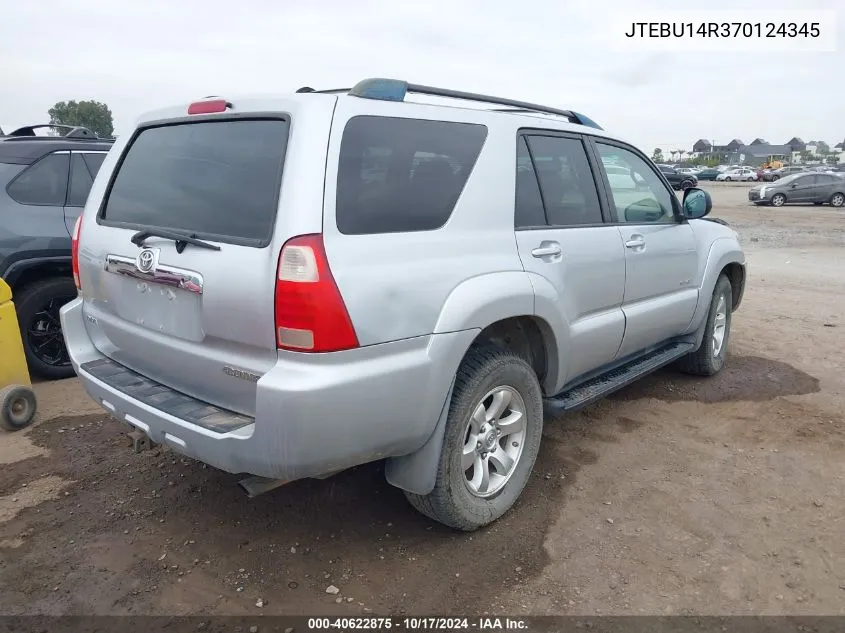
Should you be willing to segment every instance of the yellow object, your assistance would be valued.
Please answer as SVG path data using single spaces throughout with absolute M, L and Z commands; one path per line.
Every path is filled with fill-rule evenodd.
M 0 389 L 12 385 L 19 385 L 29 387 L 31 383 L 16 313 L 12 299 L 11 289 L 5 281 L 0 278 Z

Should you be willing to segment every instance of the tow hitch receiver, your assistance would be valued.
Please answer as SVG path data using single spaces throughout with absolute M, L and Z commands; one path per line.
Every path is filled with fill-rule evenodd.
M 153 448 L 154 444 L 148 435 L 137 429 L 135 429 L 127 433 L 127 435 L 130 441 L 130 445 L 135 453 L 140 453 L 146 450 L 149 450 Z

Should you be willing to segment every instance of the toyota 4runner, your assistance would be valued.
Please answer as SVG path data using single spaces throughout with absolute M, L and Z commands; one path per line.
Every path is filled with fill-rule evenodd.
M 498 518 L 514 504 L 528 481 L 541 443 L 544 415 L 575 410 L 670 362 L 695 375 L 713 375 L 725 364 L 732 313 L 740 304 L 745 284 L 745 259 L 735 232 L 723 223 L 706 221 L 711 205 L 708 193 L 689 187 L 680 202 L 665 177 L 642 152 L 577 113 L 516 101 L 387 80 L 365 80 L 351 89 L 319 92 L 309 88 L 275 99 L 207 99 L 149 114 L 109 152 L 73 233 L 73 270 L 80 296 L 62 309 L 61 318 L 71 360 L 89 394 L 136 435 L 229 472 L 248 475 L 244 485 L 251 493 L 300 478 L 323 477 L 355 465 L 386 458 L 385 475 L 422 513 L 457 529 L 474 530 Z M 605 163 L 625 168 L 608 174 Z

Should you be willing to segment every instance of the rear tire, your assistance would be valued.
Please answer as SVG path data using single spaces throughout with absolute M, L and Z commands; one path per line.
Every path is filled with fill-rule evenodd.
M 72 377 L 74 372 L 67 353 L 58 316 L 59 308 L 77 296 L 77 290 L 72 278 L 55 277 L 39 280 L 25 287 L 14 300 L 26 358 L 30 373 L 41 378 L 56 379 Z
M 523 358 L 497 347 L 487 346 L 470 349 L 458 369 L 447 421 L 434 489 L 427 496 L 405 492 L 410 503 L 424 515 L 457 530 L 473 531 L 498 519 L 513 506 L 527 484 L 539 451 L 543 425 L 542 392 L 535 372 Z
M 699 349 L 681 358 L 677 364 L 678 369 L 686 373 L 702 376 L 711 376 L 717 373 L 723 368 L 727 354 L 727 349 L 729 341 L 732 311 L 732 287 L 726 275 L 720 275 L 715 286 L 706 323 L 703 340 Z
M 832 196 L 830 200 L 830 205 L 839 208 L 845 206 L 845 194 L 839 192 L 835 192 Z

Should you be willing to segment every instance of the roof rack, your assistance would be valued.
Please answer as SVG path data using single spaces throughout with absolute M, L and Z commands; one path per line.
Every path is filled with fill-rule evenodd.
M 112 139 L 99 138 L 89 129 L 82 126 L 74 126 L 59 124 L 39 124 L 37 125 L 25 126 L 12 131 L 2 138 L 6 140 L 23 139 L 33 140 L 34 139 L 53 139 L 60 138 L 82 140 L 94 140 L 107 141 Z M 61 131 L 66 131 L 56 136 L 36 136 L 35 129 L 49 128 Z
M 352 89 L 337 89 L 318 91 L 305 87 L 296 92 L 346 93 L 361 98 L 403 102 L 407 93 L 412 93 L 499 105 L 508 108 L 494 110 L 500 112 L 517 112 L 550 114 L 563 117 L 573 123 L 602 130 L 600 126 L 588 117 L 570 110 L 565 110 L 532 103 L 480 94 L 409 83 L 401 80 L 378 78 L 369 78 L 358 82 Z

